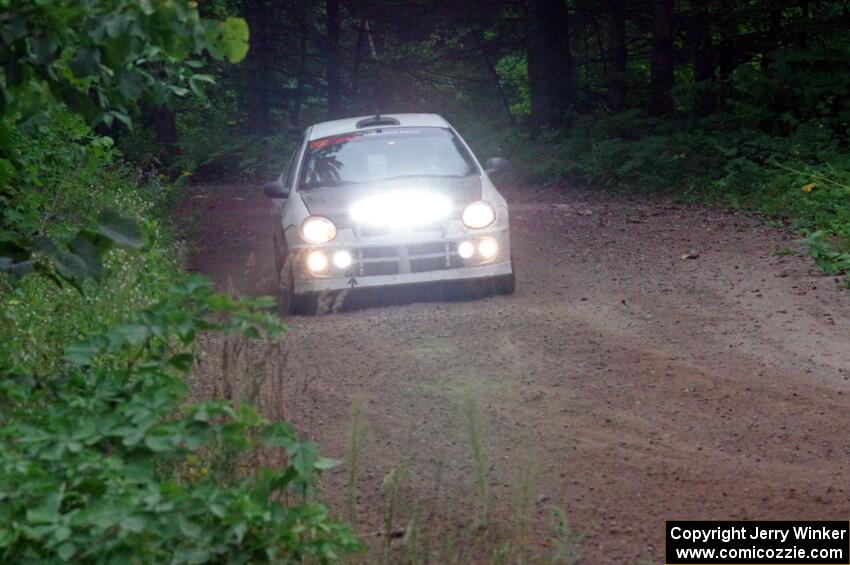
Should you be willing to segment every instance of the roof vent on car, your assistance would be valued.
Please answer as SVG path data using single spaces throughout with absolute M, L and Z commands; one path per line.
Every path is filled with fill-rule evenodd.
M 400 121 L 392 117 L 382 116 L 376 113 L 376 115 L 359 120 L 356 124 L 356 128 L 360 129 L 368 127 L 385 126 L 396 126 L 400 125 Z

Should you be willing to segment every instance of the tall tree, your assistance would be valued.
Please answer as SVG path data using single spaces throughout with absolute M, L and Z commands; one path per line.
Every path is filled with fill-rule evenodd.
M 269 13 L 271 7 L 269 0 L 246 0 L 244 11 L 244 16 L 249 26 L 251 46 L 245 63 L 245 98 L 247 114 L 246 126 L 249 132 L 255 134 L 265 134 L 271 130 L 271 115 L 269 95 L 269 83 L 272 72 L 272 62 L 273 58 L 272 45 L 268 37 L 269 28 L 268 20 L 273 19 L 273 14 Z
M 297 67 L 295 71 L 295 91 L 293 94 L 290 115 L 290 125 L 295 126 L 300 125 L 302 107 L 305 96 L 305 89 L 307 78 L 308 38 L 308 32 L 306 8 L 301 3 L 297 3 L 294 7 L 295 20 L 298 37 L 298 46 Z
M 556 125 L 562 122 L 566 112 L 575 106 L 576 98 L 576 66 L 570 47 L 570 34 L 567 5 L 563 0 L 527 0 L 526 5 L 527 29 L 527 53 L 529 85 L 531 96 L 531 123 L 534 128 L 544 125 Z
M 625 107 L 626 91 L 627 52 L 626 39 L 626 5 L 625 0 L 610 0 L 609 4 L 610 16 L 610 27 L 609 32 L 611 67 L 608 87 L 611 107 L 616 110 L 620 110 Z
M 721 0 L 719 24 L 720 30 L 719 59 L 719 74 L 721 79 L 728 79 L 731 75 L 737 63 L 736 54 L 737 24 L 734 0 Z
M 342 89 L 340 43 L 341 23 L 340 0 L 326 0 L 326 33 L 325 56 L 327 92 L 327 112 L 329 120 L 341 117 L 342 107 Z
M 691 20 L 691 35 L 693 43 L 693 53 L 694 75 L 695 80 L 698 84 L 697 99 L 697 111 L 702 115 L 706 115 L 712 112 L 716 107 L 715 78 L 715 62 L 714 49 L 710 24 L 712 20 L 709 11 L 709 0 L 694 0 L 694 9 Z
M 651 115 L 660 116 L 672 112 L 673 108 L 672 90 L 674 83 L 673 23 L 674 13 L 673 0 L 654 0 L 654 19 L 652 40 L 651 85 L 649 111 Z

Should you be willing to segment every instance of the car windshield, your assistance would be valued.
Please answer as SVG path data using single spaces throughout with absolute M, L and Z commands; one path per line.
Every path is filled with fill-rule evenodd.
M 477 173 L 477 168 L 468 152 L 458 138 L 448 129 L 433 127 L 380 129 L 349 133 L 309 141 L 302 168 L 299 187 L 306 190 L 352 184 L 369 183 L 402 177 L 466 177 Z

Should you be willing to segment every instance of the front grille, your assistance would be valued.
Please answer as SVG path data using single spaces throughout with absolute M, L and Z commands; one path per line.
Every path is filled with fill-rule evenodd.
M 397 261 L 386 261 L 388 262 L 372 263 L 367 263 L 362 265 L 360 271 L 360 276 L 394 275 L 399 273 L 399 266 Z
M 379 226 L 373 226 L 366 225 L 362 226 L 357 226 L 357 235 L 361 237 L 365 237 L 382 236 L 387 235 L 391 233 L 391 229 L 389 227 Z
M 414 244 L 408 246 L 408 255 L 413 256 L 432 254 L 438 254 L 445 255 L 446 251 L 446 243 L 442 242 L 436 242 L 432 243 Z
M 363 259 L 389 258 L 395 258 L 398 254 L 398 248 L 386 246 L 387 247 L 375 247 L 363 248 L 359 251 Z
M 409 273 L 417 273 L 455 268 L 462 266 L 462 261 L 457 254 L 455 243 L 447 242 L 434 242 L 395 246 L 365 247 L 353 250 L 354 262 L 351 269 L 354 276 L 366 276 L 389 275 Z

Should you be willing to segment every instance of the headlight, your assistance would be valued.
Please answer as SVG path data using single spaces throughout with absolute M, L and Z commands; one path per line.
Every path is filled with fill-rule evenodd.
M 332 222 L 326 218 L 319 216 L 310 216 L 303 221 L 301 225 L 301 235 L 304 240 L 310 243 L 326 243 L 333 240 L 336 236 L 336 228 Z
M 479 201 L 471 204 L 465 208 L 462 217 L 463 222 L 466 227 L 473 229 L 481 229 L 489 226 L 495 221 L 496 217 L 494 208 L 488 203 L 484 201 Z

